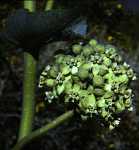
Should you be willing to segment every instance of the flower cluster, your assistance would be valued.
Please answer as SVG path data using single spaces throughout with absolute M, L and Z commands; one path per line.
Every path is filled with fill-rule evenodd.
M 82 118 L 86 119 L 91 118 L 95 115 L 99 117 L 104 119 L 109 125 L 110 129 L 114 128 L 118 123 L 119 125 L 120 118 L 116 118 L 115 116 L 120 113 L 126 110 L 132 111 L 132 99 L 133 95 L 132 90 L 130 87 L 130 81 L 135 80 L 136 77 L 133 71 L 127 63 L 123 61 L 121 57 L 117 52 L 117 48 L 112 45 L 106 44 L 100 44 L 96 39 L 91 39 L 88 43 L 84 44 L 73 44 L 69 51 L 69 54 L 56 54 L 54 64 L 46 66 L 40 77 L 39 87 L 46 88 L 46 100 L 50 103 L 60 99 L 60 102 L 63 102 L 67 104 L 73 104 L 74 108 L 80 113 Z

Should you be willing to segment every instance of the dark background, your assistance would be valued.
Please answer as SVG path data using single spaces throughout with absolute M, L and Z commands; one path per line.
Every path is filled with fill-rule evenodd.
M 111 132 L 105 129 L 102 123 L 96 121 L 97 119 L 92 121 L 82 122 L 78 116 L 76 116 L 71 120 L 51 131 L 44 137 L 35 141 L 26 147 L 25 149 L 52 150 L 113 150 L 139 150 L 139 101 L 138 97 L 139 85 L 139 79 L 136 82 L 132 84 L 135 94 L 133 102 L 134 107 L 134 111 L 129 113 L 124 113 L 122 116 L 122 120 L 119 126 Z M 82 11 L 83 7 L 86 7 L 86 16 L 88 19 L 88 31 L 87 35 L 90 37 L 97 37 L 99 40 L 111 43 L 117 46 L 120 50 L 119 52 L 123 55 L 124 59 L 132 66 L 138 75 L 139 73 L 139 33 L 139 16 L 138 12 L 139 2 L 138 0 L 121 0 L 122 6 L 120 9 L 118 6 L 120 1 L 112 0 L 99 0 L 101 1 L 93 0 L 77 0 L 73 1 L 69 0 L 58 0 L 55 4 L 54 8 L 70 8 L 76 5 Z M 23 53 L 21 49 L 17 49 L 9 43 L 5 44 L 0 43 L 0 149 L 5 150 L 10 150 L 12 146 L 16 143 L 21 115 L 22 93 L 23 65 Z M 54 119 L 57 116 L 63 113 L 63 106 L 60 105 L 56 106 L 46 106 L 40 94 L 40 90 L 37 90 L 36 105 L 36 115 L 34 125 L 34 129 L 38 128 Z M 8 2 L 0 2 L 0 31 L 4 29 L 5 20 L 7 16 L 17 9 L 22 8 L 22 1 L 13 0 Z M 53 49 L 57 50 L 66 46 L 67 42 L 56 42 L 58 43 L 53 43 L 46 46 L 41 50 L 39 64 L 39 73 L 46 64 L 46 60 L 50 54 L 50 50 Z M 37 10 L 43 10 L 46 1 L 37 0 Z

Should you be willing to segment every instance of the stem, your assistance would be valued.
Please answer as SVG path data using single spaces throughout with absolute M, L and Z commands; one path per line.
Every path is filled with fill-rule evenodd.
M 58 117 L 54 120 L 48 124 L 38 129 L 31 133 L 30 134 L 19 141 L 12 150 L 21 150 L 25 145 L 29 143 L 35 139 L 43 136 L 46 135 L 46 134 L 49 130 L 54 128 L 56 127 L 70 118 L 74 115 L 74 111 L 70 110 L 72 111 L 69 111 L 65 113 Z
M 23 89 L 23 96 L 22 113 L 22 117 L 20 125 L 18 141 L 19 141 L 24 137 L 31 133 L 33 124 L 34 117 L 35 97 L 36 79 L 36 64 L 37 64 L 35 59 L 34 59 L 32 55 L 27 52 L 24 52 L 24 72 Z M 35 7 L 35 1 L 28 0 L 24 0 L 24 8 L 26 8 L 30 10 L 30 11 L 34 11 Z
M 24 52 L 24 59 L 25 63 L 24 72 L 23 91 L 23 100 L 22 117 L 20 125 L 19 134 L 19 136 L 18 141 L 19 141 L 26 136 L 31 133 L 33 124 L 34 117 L 35 97 L 36 73 L 36 61 L 33 57 L 33 56 L 26 52 Z M 24 8 L 25 8 L 32 12 L 35 11 L 35 0 L 24 0 Z M 53 0 L 48 0 L 48 3 L 46 9 L 48 10 L 52 8 L 53 4 Z
M 30 133 L 32 131 L 32 127 L 34 115 L 34 110 L 35 100 L 34 102 L 35 97 L 36 73 L 36 61 L 33 57 L 33 56 L 26 52 L 24 52 L 24 73 L 23 90 L 23 100 L 22 113 L 22 117 L 20 125 L 19 136 L 19 140 Z
M 35 11 L 35 7 L 36 5 L 35 0 L 24 0 L 24 8 L 29 10 L 31 12 Z
M 54 0 L 47 0 L 46 6 L 45 7 L 45 11 L 51 10 L 54 4 Z

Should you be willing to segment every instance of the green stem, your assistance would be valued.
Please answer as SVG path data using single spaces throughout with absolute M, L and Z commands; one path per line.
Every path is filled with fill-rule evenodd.
M 56 127 L 70 118 L 74 115 L 74 113 L 71 109 L 71 111 L 69 111 L 65 113 L 58 117 L 54 120 L 48 124 L 38 129 L 31 133 L 30 134 L 19 141 L 12 150 L 21 150 L 25 145 L 29 143 L 35 139 L 43 136 L 46 135 L 46 134 L 49 130 L 54 128 Z
M 45 11 L 50 10 L 51 10 L 54 4 L 54 0 L 47 0 L 46 6 L 45 7 Z
M 20 125 L 18 141 L 19 141 L 24 137 L 31 133 L 33 124 L 34 116 L 35 98 L 36 79 L 36 66 L 37 62 L 36 61 L 30 53 L 24 52 L 24 72 L 23 89 L 23 97 L 22 112 L 22 116 Z M 30 11 L 34 11 L 35 7 L 35 1 L 31 0 L 25 0 L 24 3 L 24 8 L 28 9 Z
M 36 73 L 36 61 L 33 57 L 33 56 L 26 52 L 24 52 L 24 59 L 25 63 L 24 72 L 23 91 L 23 102 L 22 115 L 21 124 L 20 122 L 19 136 L 18 141 L 19 141 L 26 136 L 31 133 L 33 124 L 34 116 L 35 98 Z M 27 9 L 32 12 L 35 11 L 35 0 L 24 0 L 24 8 Z M 47 7 L 46 9 L 48 10 L 52 8 L 53 4 L 53 0 L 48 0 Z
M 24 73 L 23 90 L 23 96 L 22 113 L 22 117 L 20 125 L 19 136 L 19 140 L 30 133 L 32 131 L 32 127 L 34 115 L 35 96 L 36 78 L 36 61 L 33 57 L 33 56 L 26 52 L 24 52 Z
M 35 0 L 24 0 L 24 8 L 27 9 L 31 12 L 35 11 L 36 7 L 35 9 L 36 5 Z

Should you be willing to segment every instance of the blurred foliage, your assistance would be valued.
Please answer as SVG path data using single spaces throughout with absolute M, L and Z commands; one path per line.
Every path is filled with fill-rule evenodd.
M 138 28 L 139 24 L 139 14 L 133 14 L 132 12 L 128 12 L 123 4 L 119 3 L 119 1 L 117 0 L 98 0 L 100 1 L 94 0 L 73 0 L 75 1 L 67 0 L 57 0 L 55 3 L 55 8 L 75 8 L 80 9 L 81 15 L 85 15 L 88 19 L 89 27 L 89 35 L 94 36 L 96 36 L 101 39 L 116 44 L 122 48 L 135 49 L 138 47 L 137 41 L 139 40 L 139 32 Z M 22 7 L 22 1 L 18 2 L 15 0 L 11 1 L 8 2 L 10 3 L 4 2 L 0 2 L 0 31 L 4 25 L 5 19 L 12 11 Z M 45 6 L 45 0 L 37 0 L 37 10 L 42 10 Z M 113 37 L 111 38 L 108 37 Z
M 89 35 L 94 36 L 96 36 L 102 40 L 107 41 L 111 43 L 113 43 L 120 47 L 125 49 L 127 48 L 130 50 L 134 50 L 138 48 L 138 44 L 137 42 L 139 39 L 139 32 L 138 28 L 139 24 L 139 14 L 135 14 L 132 12 L 127 11 L 124 5 L 117 0 L 98 0 L 100 1 L 94 0 L 74 0 L 74 2 L 70 0 L 57 0 L 55 6 L 57 8 L 62 8 L 60 7 L 67 8 L 71 8 L 75 7 L 80 10 L 81 14 L 85 14 L 87 16 L 89 24 Z

